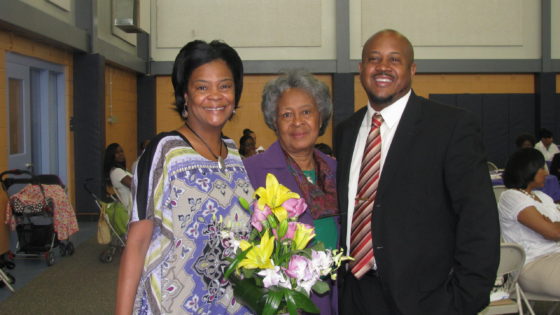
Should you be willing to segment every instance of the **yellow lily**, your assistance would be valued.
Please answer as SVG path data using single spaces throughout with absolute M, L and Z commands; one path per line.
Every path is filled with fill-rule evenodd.
M 314 228 L 308 225 L 301 223 L 297 223 L 296 232 L 295 230 L 293 242 L 294 241 L 295 250 L 299 250 L 304 249 L 307 245 L 315 236 Z
M 263 269 L 273 269 L 274 267 L 271 257 L 274 249 L 274 237 L 270 237 L 268 229 L 262 237 L 259 245 L 255 245 L 248 242 L 244 240 L 241 240 L 239 246 L 244 251 L 253 246 L 249 251 L 244 259 L 238 264 L 237 268 L 243 267 L 249 269 L 254 269 L 258 268 Z
M 277 179 L 272 173 L 268 173 L 266 177 L 266 188 L 260 187 L 255 191 L 255 196 L 259 196 L 258 203 L 259 208 L 263 209 L 266 203 L 280 222 L 287 219 L 288 215 L 287 210 L 281 205 L 287 200 L 293 198 L 301 198 L 297 193 L 292 192 L 286 187 L 280 184 Z

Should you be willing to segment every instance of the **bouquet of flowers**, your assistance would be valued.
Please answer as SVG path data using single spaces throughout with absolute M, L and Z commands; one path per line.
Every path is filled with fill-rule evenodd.
M 323 280 L 329 277 L 335 279 L 337 270 L 343 261 L 351 258 L 343 255 L 343 251 L 325 249 L 321 242 L 313 242 L 308 246 L 315 236 L 313 227 L 296 221 L 307 207 L 303 198 L 279 183 L 274 175 L 267 174 L 265 188 L 261 187 L 256 190 L 255 196 L 259 198 L 250 205 L 246 200 L 240 200 L 241 205 L 251 213 L 251 223 L 254 228 L 247 240 L 230 239 L 237 253 L 224 273 L 233 285 L 235 298 L 258 314 L 273 314 L 282 313 L 297 314 L 298 309 L 311 313 L 319 313 L 318 309 L 309 298 L 311 291 L 321 294 L 329 291 L 329 285 Z

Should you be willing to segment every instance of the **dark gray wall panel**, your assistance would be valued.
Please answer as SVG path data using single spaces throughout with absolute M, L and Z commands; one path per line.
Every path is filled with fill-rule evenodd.
M 154 137 L 156 133 L 156 76 L 151 76 L 139 75 L 137 78 L 137 89 L 138 93 L 137 104 L 137 137 L 138 141 L 142 141 L 146 139 L 150 139 Z M 138 150 L 140 150 L 140 146 L 138 146 Z
M 354 75 L 350 73 L 344 74 L 333 74 L 333 88 L 332 92 L 333 108 L 333 126 L 335 126 L 335 130 L 338 124 L 349 117 L 354 113 Z
M 105 60 L 102 55 L 82 54 L 75 54 L 73 71 L 74 85 L 73 98 L 74 110 L 73 124 L 74 136 L 74 144 L 76 199 L 76 206 L 77 212 L 90 212 L 99 210 L 91 196 L 83 189 L 83 185 L 87 179 L 95 179 L 94 192 L 100 196 L 105 196 L 101 185 L 103 158 L 105 146 L 105 127 L 104 72 Z
M 506 94 L 492 94 L 482 96 L 482 112 L 483 122 L 482 129 L 484 145 L 487 153 L 487 159 L 499 166 L 504 166 L 509 150 L 509 96 Z
M 430 99 L 438 102 L 461 107 L 473 112 L 480 120 L 481 125 L 482 137 L 486 150 L 488 160 L 493 162 L 503 169 L 510 154 L 516 150 L 515 145 L 515 140 L 517 136 L 523 133 L 528 133 L 533 134 L 535 129 L 535 119 L 536 111 L 534 94 L 431 94 Z
M 515 144 L 515 140 L 519 135 L 526 134 L 535 135 L 535 115 L 536 111 L 535 104 L 535 94 L 517 94 L 510 96 L 509 117 L 510 136 L 508 140 L 509 144 L 509 154 L 513 153 L 516 149 Z
M 482 95 L 478 94 L 458 94 L 457 97 L 457 101 L 456 105 L 469 111 L 475 114 L 482 126 L 483 122 L 484 124 L 483 120 L 482 103 L 483 105 L 482 99 Z

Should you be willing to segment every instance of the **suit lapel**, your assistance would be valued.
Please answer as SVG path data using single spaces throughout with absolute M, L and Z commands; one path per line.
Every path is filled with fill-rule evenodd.
M 396 187 L 392 185 L 398 180 L 396 177 L 396 172 L 407 160 L 410 153 L 410 149 L 417 133 L 418 125 L 421 118 L 421 103 L 418 97 L 412 92 L 408 102 L 399 122 L 397 129 L 386 157 L 379 184 L 377 198 L 378 200 L 382 199 L 384 194 L 389 187 Z
M 367 107 L 363 107 L 344 123 L 340 128 L 344 128 L 340 131 L 341 135 L 338 142 L 339 148 L 336 148 L 337 152 L 337 171 L 339 175 L 337 176 L 338 188 L 338 195 L 341 214 L 341 235 L 340 233 L 341 246 L 346 247 L 346 234 L 348 218 L 347 218 L 349 202 L 348 197 L 348 193 L 349 175 L 352 158 L 355 149 L 354 148 L 363 119 L 367 111 Z
M 367 107 L 363 107 L 354 115 L 350 118 L 344 126 L 346 130 L 341 131 L 345 135 L 341 138 L 343 142 L 339 144 L 341 145 L 338 164 L 343 170 L 342 176 L 342 183 L 348 183 L 349 172 L 354 151 L 355 145 L 360 128 L 364 117 L 367 111 Z

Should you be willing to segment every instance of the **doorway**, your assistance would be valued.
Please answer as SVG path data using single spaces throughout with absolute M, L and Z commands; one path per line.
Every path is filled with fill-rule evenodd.
M 13 53 L 6 53 L 7 92 L 8 144 L 9 152 L 8 165 L 9 169 L 23 169 L 35 174 L 54 174 L 60 177 L 63 182 L 67 184 L 67 125 L 66 116 L 65 81 L 64 66 Z

